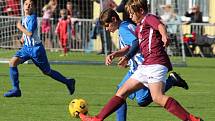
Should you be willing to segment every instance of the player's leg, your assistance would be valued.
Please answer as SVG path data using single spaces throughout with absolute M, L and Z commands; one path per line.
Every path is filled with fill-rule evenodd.
M 116 112 L 116 120 L 119 121 L 126 121 L 127 113 L 127 103 L 126 102 L 123 104 L 122 105 Z M 125 75 L 123 79 L 117 87 L 117 91 L 121 86 L 122 88 L 122 86 L 130 77 L 133 73 L 130 71 L 128 71 L 126 75 Z M 135 97 L 135 93 L 133 93 L 130 95 L 129 96 L 130 99 L 134 99 Z
M 142 107 L 145 107 L 148 106 L 152 101 L 153 103 L 152 98 L 150 92 L 150 90 L 146 87 L 143 88 L 135 92 L 136 94 L 136 100 L 138 105 Z
M 184 121 L 190 120 L 189 119 L 189 113 L 174 99 L 163 94 L 163 92 L 161 91 L 163 88 L 163 83 L 161 82 L 157 82 L 155 83 L 151 83 L 150 82 L 149 87 L 153 101 L 161 106 L 165 108 L 171 113 L 176 116 L 180 119 Z
M 19 75 L 18 68 L 17 66 L 22 63 L 29 59 L 29 57 L 27 53 L 26 54 L 26 49 L 28 48 L 23 47 L 21 50 L 17 51 L 14 57 L 13 56 L 9 63 L 10 73 L 9 71 L 10 77 L 10 78 L 12 85 L 12 89 L 8 91 L 8 92 L 4 94 L 4 97 L 20 97 L 21 95 L 21 91 L 19 85 Z
M 175 86 L 181 87 L 187 90 L 189 89 L 189 87 L 185 80 L 183 79 L 182 78 L 182 77 L 175 72 L 171 72 L 169 75 L 167 82 L 169 80 L 170 81 L 171 79 L 174 83 L 173 84 L 173 86 Z
M 188 89 L 189 89 L 188 85 L 185 80 L 180 77 L 176 72 L 170 72 L 170 73 L 166 81 L 165 90 L 165 92 L 169 90 L 170 88 L 174 86 L 181 87 L 187 90 Z
M 75 79 L 68 79 L 62 75 L 62 74 L 57 71 L 51 69 L 50 66 L 50 65 L 47 58 L 45 49 L 44 49 L 43 45 L 41 45 L 34 48 L 34 55 L 32 56 L 32 60 L 36 66 L 38 66 L 40 69 L 44 74 L 49 76 L 55 80 L 62 83 L 66 85 L 71 95 L 74 93 L 75 89 Z
M 166 84 L 162 81 L 165 80 L 165 79 L 167 72 L 168 69 L 166 67 L 162 66 L 157 66 L 157 65 L 152 68 L 154 69 L 148 68 L 148 75 L 152 75 L 154 77 L 149 79 L 148 80 L 148 86 L 150 90 L 153 101 L 161 106 L 163 106 L 168 111 L 179 118 L 180 119 L 184 121 L 193 121 L 190 117 L 190 115 L 175 99 L 171 97 L 164 95 L 164 84 Z M 154 71 L 149 71 L 152 70 Z
M 135 91 L 141 89 L 139 88 L 143 88 L 144 85 L 138 81 L 134 79 L 130 78 L 129 77 L 129 81 L 128 79 L 123 86 L 117 91 L 116 95 L 111 98 L 108 103 L 107 103 L 96 117 L 92 117 L 86 116 L 81 114 L 80 117 L 82 120 L 83 121 L 103 121 L 104 119 L 110 115 L 115 111 L 121 106 L 123 105 L 121 104 L 124 104 L 126 99 L 128 95 Z

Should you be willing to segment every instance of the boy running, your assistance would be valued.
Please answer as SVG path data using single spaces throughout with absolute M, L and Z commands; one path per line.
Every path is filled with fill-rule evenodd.
M 65 84 L 68 89 L 70 94 L 72 95 L 74 93 L 75 89 L 75 80 L 73 79 L 68 79 L 66 78 L 58 72 L 54 70 L 51 69 L 47 58 L 45 49 L 39 37 L 38 32 L 37 16 L 33 13 L 35 2 L 34 0 L 25 0 L 24 3 L 24 12 L 25 16 L 20 20 L 22 21 L 18 21 L 17 26 L 18 29 L 23 32 L 24 45 L 20 50 L 16 52 L 15 56 L 11 59 L 9 63 L 10 69 L 10 78 L 12 82 L 12 86 L 13 88 L 6 93 L 5 92 L 4 97 L 21 97 L 21 91 L 19 85 L 19 78 L 18 80 L 19 75 L 17 65 L 21 64 L 30 59 L 31 59 L 36 66 L 46 75 L 49 76 L 57 81 L 62 83 Z

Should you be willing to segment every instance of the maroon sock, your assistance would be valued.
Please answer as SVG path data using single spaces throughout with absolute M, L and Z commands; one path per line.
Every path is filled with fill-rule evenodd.
M 108 103 L 107 103 L 96 117 L 97 117 L 103 120 L 115 111 L 123 104 L 125 103 L 125 100 L 120 97 L 116 96 L 115 96 L 111 98 Z
M 164 107 L 166 109 L 171 113 L 176 116 L 180 119 L 184 121 L 187 121 L 189 119 L 189 115 L 190 115 L 176 100 L 170 97 L 169 97 Z

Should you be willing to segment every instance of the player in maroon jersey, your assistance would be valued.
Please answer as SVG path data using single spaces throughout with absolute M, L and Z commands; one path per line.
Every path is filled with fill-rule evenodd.
M 169 41 L 165 27 L 158 17 L 154 15 L 148 13 L 147 5 L 141 2 L 141 0 L 129 0 L 127 7 L 130 17 L 134 22 L 138 24 L 136 31 L 136 35 L 138 38 L 139 46 L 140 50 L 146 60 L 138 68 L 134 73 L 124 84 L 110 100 L 104 107 L 99 114 L 94 117 L 86 116 L 80 113 L 80 118 L 84 121 L 102 121 L 111 114 L 119 108 L 125 101 L 129 94 L 146 86 L 149 88 L 153 101 L 154 102 L 163 107 L 168 111 L 180 119 L 184 121 L 201 121 L 201 119 L 192 115 L 188 112 L 173 98 L 165 95 L 164 92 L 165 79 L 168 72 L 173 69 L 169 58 L 165 50 L 169 43 Z M 125 66 L 126 63 L 120 62 L 121 66 Z M 126 60 L 125 58 L 122 60 Z

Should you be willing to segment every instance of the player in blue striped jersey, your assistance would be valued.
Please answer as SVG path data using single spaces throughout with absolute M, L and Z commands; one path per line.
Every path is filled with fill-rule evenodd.
M 102 12 L 100 16 L 100 20 L 103 26 L 105 26 L 106 30 L 107 30 L 114 33 L 118 28 L 120 50 L 114 52 L 106 57 L 106 65 L 110 65 L 112 62 L 114 58 L 119 57 L 125 56 L 126 54 L 133 45 L 132 44 L 136 43 L 137 38 L 136 37 L 134 33 L 136 28 L 136 26 L 130 22 L 126 21 L 121 21 L 121 20 L 118 15 L 115 11 L 111 9 L 107 9 Z M 140 90 L 137 91 L 129 96 L 129 98 L 133 100 L 135 97 L 139 106 L 145 106 L 149 105 L 152 101 L 152 99 L 148 88 L 145 87 Z M 137 53 L 134 57 L 130 59 L 128 65 L 130 68 L 127 73 L 124 77 L 123 79 L 117 87 L 118 90 L 124 83 L 125 83 L 138 67 L 144 60 L 143 56 L 139 53 Z M 178 75 L 174 72 L 172 72 L 166 81 L 165 91 L 169 90 L 172 86 L 176 86 L 183 87 L 183 88 L 188 89 L 188 87 L 185 81 Z M 126 121 L 127 105 L 125 102 L 117 111 L 117 121 Z
M 10 78 L 12 82 L 12 86 L 13 88 L 3 95 L 6 97 L 20 97 L 21 95 L 21 91 L 19 85 L 19 75 L 17 65 L 21 64 L 30 59 L 33 61 L 33 62 L 44 74 L 49 76 L 57 81 L 62 83 L 65 84 L 68 89 L 71 96 L 74 92 L 75 88 L 75 80 L 73 79 L 68 79 L 66 78 L 58 72 L 50 68 L 50 65 L 47 58 L 46 53 L 44 46 L 43 46 L 38 34 L 38 27 L 37 18 L 36 14 L 33 13 L 34 7 L 34 0 L 24 0 L 24 12 L 25 16 L 20 20 L 22 21 L 17 22 L 17 27 L 23 34 L 22 38 L 24 42 L 24 43 L 23 47 L 19 50 L 17 52 L 12 58 L 9 63 L 10 69 Z

